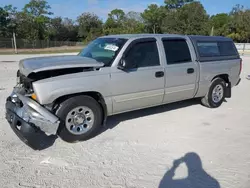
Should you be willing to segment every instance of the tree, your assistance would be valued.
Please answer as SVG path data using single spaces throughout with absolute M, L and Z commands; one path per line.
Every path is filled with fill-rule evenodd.
M 48 10 L 51 9 L 50 5 L 48 5 L 48 2 L 44 0 L 30 0 L 30 2 L 24 6 L 23 11 L 26 13 L 31 14 L 29 15 L 36 17 L 34 18 L 47 17 L 47 15 L 52 15 L 53 13 Z
M 5 11 L 5 9 L 1 7 L 0 8 L 0 36 L 2 37 L 6 37 L 8 32 L 8 25 L 10 21 L 8 17 L 9 16 L 7 11 Z
M 229 15 L 225 13 L 220 13 L 222 14 L 218 14 L 211 16 L 209 23 L 210 28 L 213 28 L 214 30 L 214 35 L 220 36 L 224 36 L 228 34 L 228 30 L 227 28 L 229 23 L 231 19 Z
M 46 39 L 48 35 L 47 34 L 47 26 L 49 23 L 50 18 L 48 16 L 54 14 L 48 10 L 51 9 L 50 5 L 48 5 L 47 1 L 43 0 L 30 0 L 30 2 L 24 6 L 23 11 L 20 16 L 24 19 L 24 18 L 28 20 L 26 26 L 29 27 L 25 29 L 27 29 L 31 27 L 35 29 L 33 30 L 36 30 L 35 35 L 32 35 L 30 32 L 30 36 L 27 37 L 30 38 L 42 40 Z
M 49 31 L 49 38 L 52 40 L 58 41 L 62 41 L 67 40 L 67 35 L 66 37 L 67 30 L 64 26 L 62 22 L 62 18 L 60 17 L 54 17 L 56 18 L 52 18 L 50 22 Z
M 123 21 L 125 17 L 125 14 L 123 10 L 119 9 L 115 9 L 111 11 L 108 15 L 108 19 L 110 19 L 115 22 L 118 23 Z
M 41 40 L 73 41 L 80 40 L 85 40 L 86 42 L 104 34 L 141 33 L 147 32 L 150 33 L 171 33 L 184 34 L 207 35 L 212 31 L 213 35 L 227 36 L 238 42 L 250 42 L 250 9 L 247 9 L 240 5 L 233 6 L 231 13 L 223 13 L 214 15 L 210 17 L 207 14 L 205 9 L 199 1 L 191 0 L 164 0 L 165 6 L 159 6 L 155 4 L 150 5 L 141 13 L 131 11 L 126 13 L 121 9 L 114 9 L 108 14 L 106 22 L 103 24 L 102 20 L 95 14 L 91 13 L 84 13 L 75 20 L 67 18 L 55 17 L 51 17 L 50 6 L 46 0 L 30 0 L 21 11 L 11 5 L 0 7 L 0 37 L 11 37 L 15 31 L 17 38 L 22 38 L 30 41 Z
M 76 41 L 77 39 L 78 32 L 78 28 L 76 27 L 72 19 L 66 18 L 62 19 L 61 17 L 56 17 L 51 19 L 49 29 L 49 36 L 50 40 L 59 41 Z
M 16 16 L 16 23 L 17 25 L 16 29 L 17 37 L 18 38 L 26 39 L 30 41 L 39 39 L 39 36 L 37 27 L 33 20 L 31 16 L 28 15 L 23 12 L 18 12 Z
M 77 41 L 78 39 L 78 33 L 79 27 L 75 22 L 74 20 L 68 18 L 64 18 L 62 22 L 63 26 L 66 28 L 68 33 L 67 32 L 68 40 L 73 41 Z
M 123 10 L 119 9 L 113 9 L 108 15 L 108 17 L 104 25 L 104 32 L 106 35 L 109 34 L 120 34 L 124 32 L 125 22 L 125 14 Z
M 8 5 L 4 7 L 4 9 L 7 13 L 8 15 L 7 19 L 8 19 L 7 29 L 7 33 L 6 36 L 8 37 L 12 37 L 13 32 L 17 31 L 16 30 L 17 25 L 16 20 L 17 8 L 12 6 L 13 5 Z
M 141 33 L 144 31 L 144 27 L 143 20 L 140 13 L 132 11 L 131 11 L 126 14 L 125 13 L 123 10 L 119 9 L 114 9 L 108 14 L 108 18 L 104 25 L 104 34 L 108 35 L 109 34 L 114 34 L 131 33 L 129 34 L 136 33 Z
M 101 35 L 102 31 L 102 22 L 98 16 L 94 14 L 90 13 L 84 13 L 76 19 L 79 25 L 78 33 L 79 37 L 80 37 L 86 41 L 88 41 L 93 39 Z
M 148 6 L 148 7 L 141 15 L 144 21 L 144 23 L 146 27 L 150 33 L 161 33 L 162 31 L 162 25 L 164 17 L 166 13 L 166 9 L 163 7 L 158 7 L 158 5 L 154 4 L 152 4 Z
M 125 21 L 124 26 L 125 24 L 125 30 L 124 28 L 125 33 L 143 33 L 145 28 L 144 27 L 143 20 L 140 13 L 132 11 L 128 12 L 125 16 L 124 23 Z
M 185 4 L 190 3 L 195 1 L 193 0 L 165 0 L 165 2 L 166 8 L 171 9 L 175 9 L 182 8 Z
M 228 23 L 228 28 L 229 32 L 228 37 L 230 37 L 234 40 L 238 42 L 249 42 L 250 38 L 250 11 L 249 9 L 245 10 L 243 6 L 239 5 L 236 5 L 232 10 L 230 14 L 231 18 L 229 25 Z
M 201 3 L 197 2 L 193 2 L 185 5 L 181 8 L 180 8 L 176 11 L 170 13 L 167 18 L 164 22 L 164 32 L 173 33 L 184 34 L 203 35 L 207 35 L 208 33 L 208 21 L 209 17 Z

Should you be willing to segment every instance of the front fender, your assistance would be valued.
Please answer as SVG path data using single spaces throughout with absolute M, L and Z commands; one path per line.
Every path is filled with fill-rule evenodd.
M 106 73 L 102 71 L 94 71 L 92 72 L 85 72 L 67 75 L 60 76 L 46 79 L 38 81 L 33 83 L 33 87 L 35 94 L 36 92 L 38 102 L 43 105 L 52 103 L 58 98 L 62 96 L 73 94 L 93 91 L 96 92 L 101 93 L 104 98 L 108 96 L 111 96 L 110 81 L 110 77 L 109 73 Z

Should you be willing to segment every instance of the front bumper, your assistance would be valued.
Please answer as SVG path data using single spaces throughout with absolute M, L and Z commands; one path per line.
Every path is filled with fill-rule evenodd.
M 18 88 L 15 88 L 11 96 L 7 98 L 6 105 L 6 118 L 10 125 L 13 130 L 20 139 L 28 145 L 34 149 L 41 140 L 50 135 L 56 135 L 59 124 L 59 119 L 54 115 L 46 109 L 28 97 L 21 95 Z

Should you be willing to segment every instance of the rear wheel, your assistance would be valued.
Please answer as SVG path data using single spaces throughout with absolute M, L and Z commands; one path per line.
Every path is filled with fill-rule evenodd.
M 66 100 L 62 102 L 56 112 L 56 114 L 60 119 L 60 123 L 58 131 L 58 135 L 65 141 L 70 142 L 74 142 L 89 139 L 96 135 L 101 128 L 102 119 L 103 117 L 101 108 L 99 104 L 96 100 L 89 96 L 77 96 Z
M 203 105 L 208 107 L 211 108 L 216 108 L 220 106 L 223 102 L 225 98 L 225 96 L 226 84 L 224 80 L 220 78 L 215 78 L 212 82 L 208 92 L 205 97 L 203 97 L 201 101 Z

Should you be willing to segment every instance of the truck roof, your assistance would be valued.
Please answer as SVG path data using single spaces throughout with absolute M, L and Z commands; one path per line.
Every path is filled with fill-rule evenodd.
M 170 36 L 168 37 L 172 36 L 176 36 L 176 37 L 180 36 L 184 36 L 184 35 L 168 34 L 119 34 L 117 35 L 109 35 L 101 37 L 103 38 L 108 38 L 112 37 L 117 38 L 122 38 L 129 39 L 134 38 L 149 37 L 165 36 Z
M 232 41 L 232 39 L 227 37 L 217 36 L 208 36 L 192 35 L 188 35 L 189 38 L 194 41 L 208 41 L 206 42 L 213 41 Z
M 100 37 L 102 38 L 122 38 L 129 39 L 134 38 L 151 37 L 188 37 L 192 40 L 197 41 L 199 40 L 204 41 L 232 41 L 232 39 L 230 38 L 219 36 L 210 36 L 192 35 L 188 35 L 170 34 L 120 34 L 118 35 L 110 35 Z
M 219 36 L 210 36 L 192 35 L 188 35 L 168 34 L 121 34 L 119 35 L 109 35 L 101 37 L 102 38 L 116 38 L 131 39 L 135 39 L 155 37 L 168 38 L 168 37 L 190 39 L 194 47 L 197 58 L 197 60 L 201 62 L 212 61 L 228 60 L 233 59 L 239 59 L 240 57 L 232 39 L 230 38 Z M 212 54 L 207 57 L 204 56 L 200 54 L 200 50 L 198 50 L 202 47 L 198 47 L 198 43 L 223 43 L 226 42 L 226 45 L 230 47 L 232 51 L 226 50 L 232 54 L 227 55 L 214 55 Z M 203 50 L 208 51 L 206 45 L 203 48 Z

